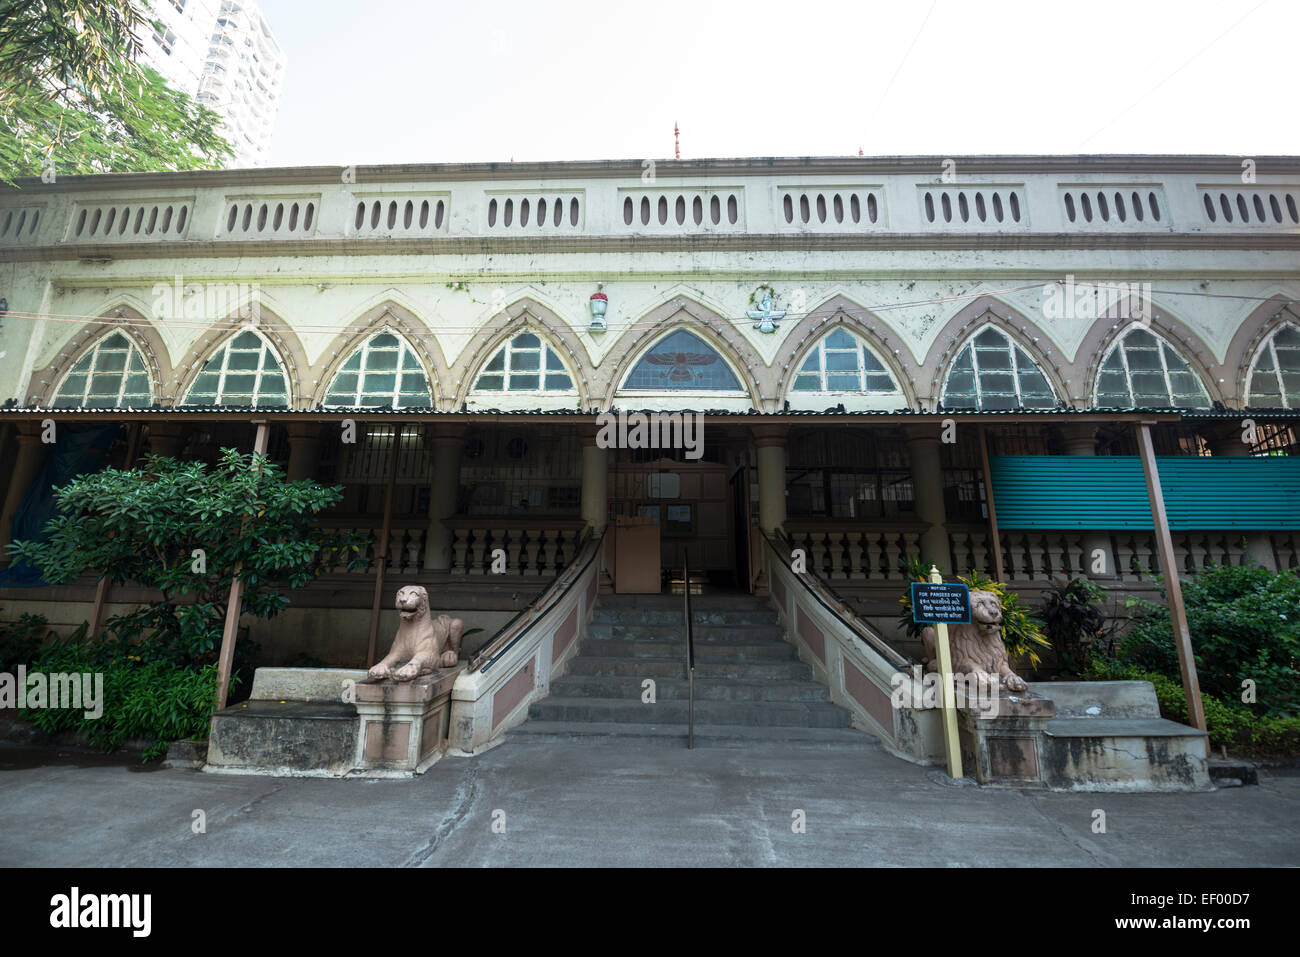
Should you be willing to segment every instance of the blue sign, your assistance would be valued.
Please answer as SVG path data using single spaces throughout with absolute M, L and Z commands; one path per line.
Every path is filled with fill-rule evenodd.
M 912 582 L 911 586 L 912 618 L 914 622 L 924 624 L 950 623 L 969 623 L 971 619 L 969 588 L 964 584 Z

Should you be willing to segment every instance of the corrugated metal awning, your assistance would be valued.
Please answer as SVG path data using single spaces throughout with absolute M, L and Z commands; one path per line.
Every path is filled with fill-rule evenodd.
M 999 526 L 1004 529 L 1152 529 L 1153 522 L 1141 461 L 1137 456 L 994 456 L 988 460 Z M 1259 457 L 1160 457 L 1156 459 L 1170 528 L 1208 530 L 1239 529 L 1266 530 L 1300 529 L 1300 457 L 1263 456 Z

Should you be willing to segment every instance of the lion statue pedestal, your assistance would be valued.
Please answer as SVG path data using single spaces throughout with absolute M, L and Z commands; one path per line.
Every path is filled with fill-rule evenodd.
M 1012 670 L 1001 634 L 1002 612 L 1000 599 L 992 592 L 979 590 L 970 592 L 971 623 L 947 625 L 958 712 L 959 735 L 964 771 L 982 784 L 1018 787 L 1043 787 L 1042 737 L 1048 723 L 1056 716 L 1053 701 L 1029 691 L 1027 682 Z M 937 636 L 934 627 L 926 627 L 921 634 L 928 672 L 937 671 Z
M 388 771 L 403 775 L 423 772 L 441 757 L 448 738 L 451 694 L 456 679 L 465 666 L 458 661 L 464 622 L 445 615 L 431 616 L 426 588 L 406 585 L 397 592 L 396 604 L 400 623 L 389 654 L 368 671 L 367 678 L 356 684 L 356 708 L 360 719 L 354 767 L 370 771 Z

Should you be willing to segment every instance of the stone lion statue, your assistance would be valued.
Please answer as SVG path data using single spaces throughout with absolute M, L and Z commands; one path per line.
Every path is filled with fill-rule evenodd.
M 965 624 L 949 624 L 948 631 L 953 671 L 983 681 L 995 682 L 999 688 L 1014 692 L 1027 691 L 1027 682 L 1012 671 L 1001 635 L 1002 611 L 1000 598 L 990 591 L 971 591 L 970 596 L 972 622 Z M 928 671 L 938 671 L 935 628 L 928 626 L 922 630 L 922 640 Z
M 392 678 L 399 681 L 408 681 L 441 668 L 454 667 L 457 662 L 463 634 L 463 621 L 440 614 L 436 619 L 431 616 L 427 592 L 424 587 L 407 585 L 399 589 L 396 598 L 396 605 L 400 618 L 398 629 L 389 654 L 370 669 L 368 674 L 371 679 Z

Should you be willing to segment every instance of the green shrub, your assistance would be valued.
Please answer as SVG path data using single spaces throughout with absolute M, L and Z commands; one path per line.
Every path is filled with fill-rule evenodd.
M 53 633 L 48 627 L 47 621 L 43 616 L 22 613 L 15 622 L 0 622 L 0 672 L 14 672 L 19 665 L 29 665 L 37 656 L 40 649 L 47 639 L 53 637 Z
M 1285 717 L 1300 712 L 1300 576 L 1291 571 L 1274 572 L 1254 566 L 1214 566 L 1181 584 L 1201 690 L 1224 701 L 1241 701 L 1244 680 L 1254 681 L 1257 704 L 1252 712 Z M 1175 679 L 1181 678 L 1167 606 L 1139 603 L 1147 611 L 1120 643 L 1117 656 L 1122 662 Z
M 20 713 L 36 727 L 46 732 L 73 731 L 82 734 L 92 745 L 111 752 L 133 738 L 153 741 L 143 755 L 145 762 L 162 756 L 171 742 L 188 737 L 206 738 L 215 704 L 216 663 L 194 668 L 176 663 L 173 652 L 154 641 L 134 642 L 115 635 L 99 642 L 84 643 L 85 625 L 77 632 L 46 647 L 29 667 L 28 674 L 75 673 L 103 674 L 102 715 L 88 719 L 85 708 L 26 708 Z
M 1229 748 L 1245 756 L 1271 757 L 1300 755 L 1300 716 L 1273 716 L 1251 712 L 1245 707 L 1228 704 L 1202 691 L 1201 695 L 1210 742 L 1217 747 Z M 1158 672 L 1144 670 L 1137 666 L 1098 655 L 1094 657 L 1085 674 L 1087 680 L 1136 680 L 1152 682 L 1162 717 L 1185 724 L 1190 723 L 1185 693 L 1180 681 Z
M 1105 588 L 1085 577 L 1080 577 L 1062 585 L 1054 581 L 1045 594 L 1042 615 L 1045 633 L 1054 646 L 1063 669 L 1077 673 L 1087 667 L 1094 643 L 1106 625 L 1106 618 L 1100 606 L 1106 596 Z

